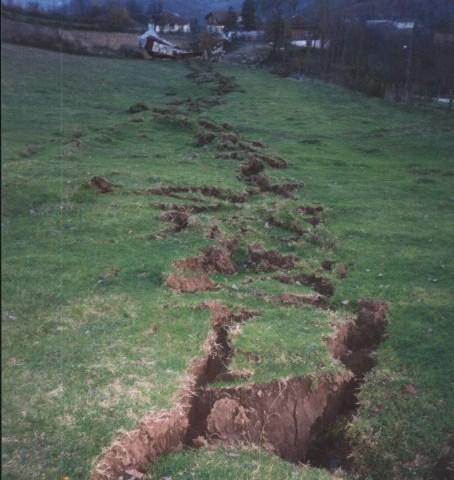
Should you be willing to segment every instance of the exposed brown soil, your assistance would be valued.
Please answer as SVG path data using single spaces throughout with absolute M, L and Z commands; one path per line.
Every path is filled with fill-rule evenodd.
M 135 430 L 123 435 L 102 454 L 92 475 L 92 480 L 115 480 L 126 477 L 128 471 L 140 474 L 161 455 L 168 454 L 186 446 L 197 447 L 209 445 L 232 444 L 258 445 L 292 462 L 308 461 L 312 464 L 329 467 L 330 459 L 340 455 L 344 460 L 349 452 L 348 443 L 341 438 L 333 444 L 328 435 L 340 415 L 351 414 L 356 406 L 356 392 L 364 375 L 374 364 L 373 351 L 385 335 L 387 307 L 383 302 L 359 301 L 357 318 L 335 326 L 334 333 L 326 339 L 329 351 L 344 367 L 336 374 L 273 380 L 263 384 L 244 384 L 234 387 L 209 386 L 210 382 L 248 380 L 254 373 L 249 370 L 229 370 L 233 354 L 242 355 L 255 364 L 265 360 L 265 355 L 233 349 L 230 338 L 232 329 L 259 313 L 245 308 L 230 309 L 220 301 L 208 300 L 199 305 L 211 311 L 211 330 L 204 345 L 205 355 L 192 361 L 174 407 L 170 410 L 146 417 Z M 200 197 L 186 198 L 192 193 L 243 204 L 251 194 L 270 192 L 289 197 L 302 183 L 275 184 L 263 173 L 266 167 L 287 168 L 287 160 L 263 151 L 267 147 L 260 142 L 244 139 L 231 126 L 201 119 L 194 123 L 186 113 L 201 111 L 220 102 L 220 97 L 238 88 L 233 79 L 212 71 L 208 64 L 204 67 L 190 63 L 191 77 L 198 83 L 212 83 L 217 96 L 212 101 L 201 99 L 179 101 L 162 108 L 152 109 L 156 118 L 198 128 L 197 143 L 202 146 L 213 143 L 224 159 L 247 160 L 240 167 L 242 180 L 254 186 L 247 191 L 236 193 L 210 186 L 159 186 L 150 189 L 145 193 L 170 196 L 200 203 L 200 205 L 162 203 L 157 206 L 162 210 L 161 219 L 171 222 L 172 226 L 162 231 L 160 235 L 178 232 L 188 227 L 191 215 L 221 208 L 222 204 L 206 205 Z M 218 226 L 212 225 L 207 235 L 218 240 L 218 244 L 204 249 L 197 255 L 174 262 L 175 271 L 166 278 L 166 287 L 181 293 L 216 290 L 220 287 L 208 276 L 216 273 L 233 274 L 236 268 L 232 258 L 238 242 L 226 242 Z M 281 272 L 276 278 L 282 282 L 309 285 L 319 294 L 302 294 L 260 295 L 264 300 L 296 305 L 328 306 L 328 297 L 334 294 L 334 288 L 330 281 L 318 275 L 285 275 L 281 271 L 295 268 L 298 257 L 253 244 L 248 247 L 247 266 L 252 272 Z M 319 206 L 305 206 L 300 208 L 307 221 L 316 227 L 322 220 L 323 208 Z M 324 262 L 326 270 L 332 270 L 335 264 Z M 336 264 L 336 273 L 342 277 L 342 272 Z
M 319 206 L 304 206 L 300 207 L 300 210 L 306 215 L 317 215 L 323 212 L 324 210 L 324 208 L 323 207 L 318 205 Z
M 302 188 L 305 185 L 301 182 L 288 182 L 280 184 L 272 184 L 271 179 L 267 176 L 263 174 L 257 174 L 259 175 L 254 175 L 248 178 L 248 181 L 257 185 L 261 192 L 272 192 L 281 195 L 285 197 L 291 197 L 293 192 L 298 189 Z
M 250 177 L 250 176 L 259 174 L 261 172 L 265 169 L 265 167 L 264 163 L 260 160 L 254 157 L 249 159 L 247 163 L 241 165 L 240 170 L 242 175 L 246 177 Z
M 454 436 L 449 439 L 448 444 L 443 448 L 440 453 L 439 458 L 432 472 L 434 480 L 454 480 Z
M 197 146 L 203 146 L 211 143 L 216 139 L 216 135 L 213 133 L 209 131 L 202 130 L 198 132 L 197 133 L 196 138 L 196 142 Z
M 227 130 L 230 130 L 230 128 L 227 128 L 223 125 L 209 120 L 204 118 L 200 119 L 199 118 L 198 124 L 206 130 L 214 132 L 223 132 Z
M 336 263 L 335 261 L 331 260 L 324 260 L 321 264 L 322 268 L 326 271 L 332 271 L 333 268 Z
M 327 279 L 323 277 L 313 274 L 302 274 L 292 275 L 282 274 L 275 277 L 278 280 L 284 283 L 289 284 L 299 284 L 308 286 L 312 287 L 316 291 L 323 295 L 328 296 L 334 295 L 335 290 L 333 284 Z
M 286 220 L 282 220 L 275 214 L 273 214 L 268 217 L 269 224 L 273 225 L 291 232 L 298 234 L 298 237 L 295 237 L 295 240 L 298 240 L 301 235 L 305 234 L 308 231 L 296 223 L 290 223 Z
M 144 111 L 148 110 L 148 106 L 145 104 L 141 102 L 139 102 L 132 105 L 128 108 L 128 112 L 131 114 L 139 113 Z
M 89 186 L 99 193 L 107 193 L 112 192 L 114 188 L 114 184 L 109 181 L 104 177 L 100 176 L 94 176 L 90 178 L 89 182 Z
M 337 327 L 335 333 L 327 339 L 328 346 L 334 357 L 342 361 L 349 370 L 342 371 L 333 376 L 323 375 L 316 378 L 308 377 L 298 377 L 287 380 L 278 380 L 265 384 L 258 384 L 221 388 L 206 388 L 201 390 L 193 406 L 187 440 L 193 438 L 204 438 L 207 443 L 252 444 L 259 445 L 291 461 L 307 461 L 308 452 L 316 456 L 311 444 L 318 444 L 339 414 L 354 410 L 356 404 L 355 392 L 364 374 L 374 365 L 370 357 L 372 353 L 385 334 L 387 306 L 383 302 L 363 301 L 359 303 L 359 312 L 356 320 L 351 320 Z
M 271 272 L 280 269 L 289 269 L 294 268 L 298 258 L 293 255 L 284 255 L 275 250 L 265 250 L 261 245 L 255 244 L 248 247 L 248 253 L 247 264 L 250 269 L 256 272 Z
M 218 287 L 218 285 L 206 275 L 192 276 L 184 276 L 174 273 L 172 273 L 167 277 L 166 284 L 167 287 L 181 293 L 195 293 L 201 291 L 205 291 L 216 290 Z
M 177 233 L 187 228 L 188 227 L 190 215 L 183 210 L 177 210 L 175 211 L 169 211 L 163 212 L 160 216 L 161 220 L 172 222 L 172 226 L 165 228 L 154 234 L 152 234 L 144 238 L 155 239 L 161 239 L 166 237 Z
M 166 203 L 160 203 L 153 205 L 157 208 L 167 211 L 173 211 L 180 212 L 188 214 L 195 214 L 222 209 L 225 206 L 221 204 L 203 205 L 190 205 L 186 204 Z
M 178 193 L 199 193 L 205 196 L 208 196 L 230 201 L 234 203 L 244 203 L 249 195 L 248 192 L 235 193 L 215 187 L 209 186 L 161 186 L 159 187 L 154 187 L 147 190 L 146 193 L 150 194 L 171 196 Z
M 202 251 L 199 255 L 174 262 L 175 267 L 180 270 L 190 270 L 196 272 L 200 272 L 208 274 L 218 273 L 231 274 L 235 273 L 236 269 L 231 258 L 232 250 L 227 248 L 210 246 L 202 250 Z
M 152 109 L 153 116 L 156 120 L 175 124 L 184 127 L 192 127 L 194 126 L 193 122 L 187 114 L 183 111 L 179 109 L 174 105 L 170 105 L 166 107 L 156 107 Z
M 140 472 L 158 457 L 180 449 L 184 444 L 198 447 L 210 444 L 216 445 L 223 444 L 258 445 L 291 461 L 309 461 L 316 466 L 322 450 L 331 446 L 321 443 L 339 415 L 354 411 L 356 403 L 355 392 L 364 374 L 372 365 L 367 362 L 355 366 L 356 374 L 347 369 L 334 375 L 324 375 L 317 377 L 299 377 L 262 384 L 245 385 L 236 387 L 210 388 L 205 386 L 208 381 L 247 378 L 251 372 L 243 371 L 228 371 L 228 363 L 231 352 L 228 337 L 228 330 L 233 321 L 229 309 L 221 302 L 206 302 L 203 307 L 210 308 L 215 335 L 210 335 L 206 343 L 208 355 L 191 363 L 189 381 L 182 389 L 176 408 L 145 418 L 137 429 L 120 437 L 101 457 L 92 476 L 92 480 L 115 480 L 131 468 Z M 383 338 L 386 327 L 387 306 L 383 302 L 361 301 L 356 321 L 351 320 L 337 327 L 335 333 L 326 340 L 334 357 L 349 367 L 356 352 L 368 352 L 368 356 Z M 236 314 L 243 320 L 254 313 L 244 310 Z M 347 456 L 344 444 L 339 440 Z M 338 450 L 329 455 L 339 454 Z
M 250 158 L 254 158 L 263 162 L 269 166 L 273 168 L 281 169 L 289 167 L 288 166 L 288 162 L 284 159 L 280 157 L 262 153 L 255 151 L 254 152 L 250 154 Z

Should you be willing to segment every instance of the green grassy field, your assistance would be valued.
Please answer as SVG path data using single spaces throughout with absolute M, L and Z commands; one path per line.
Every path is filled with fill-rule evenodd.
M 257 367 L 243 357 L 234 357 L 234 367 L 254 370 L 253 381 L 264 381 L 296 374 L 318 373 L 335 369 L 321 338 L 330 330 L 328 313 L 259 302 L 253 292 L 279 293 L 293 289 L 264 276 L 247 283 L 248 271 L 216 278 L 224 287 L 213 294 L 180 295 L 165 288 L 163 281 L 174 260 L 195 254 L 210 242 L 200 233 L 215 220 L 213 215 L 200 215 L 186 231 L 163 239 L 143 240 L 164 226 L 155 203 L 176 200 L 140 195 L 143 190 L 158 183 L 210 185 L 241 192 L 236 162 L 219 159 L 212 148 L 196 148 L 192 130 L 155 120 L 149 111 L 128 116 L 127 107 L 139 101 L 155 107 L 179 98 L 210 96 L 210 84 L 194 84 L 184 63 L 162 61 L 152 62 L 81 57 L 2 45 L 3 264 L 3 398 L 3 474 L 9 479 L 87 478 L 95 458 L 120 429 L 131 429 L 144 414 L 171 406 L 190 360 L 200 354 L 209 329 L 208 312 L 195 307 L 201 300 L 214 297 L 232 305 L 242 305 L 261 310 L 261 315 L 248 322 L 234 341 L 236 348 L 255 351 L 265 360 Z M 250 228 L 243 241 L 262 240 L 267 246 L 300 256 L 298 268 L 313 270 L 326 255 L 348 265 L 348 275 L 343 281 L 332 275 L 337 290 L 332 302 L 341 316 L 351 313 L 358 298 L 377 297 L 390 302 L 389 339 L 379 348 L 378 363 L 362 390 L 360 411 L 350 427 L 356 471 L 361 478 L 430 479 L 440 451 L 454 432 L 454 354 L 453 341 L 454 118 L 444 111 L 392 105 L 333 86 L 278 78 L 261 71 L 220 65 L 214 69 L 235 77 L 241 89 L 226 96 L 223 103 L 205 113 L 214 120 L 231 124 L 247 137 L 265 142 L 289 161 L 289 169 L 272 171 L 273 179 L 304 180 L 305 186 L 293 201 L 272 195 L 248 202 L 238 209 L 239 221 L 220 210 L 216 218 L 232 235 L 245 221 Z M 327 478 L 328 473 L 290 465 L 262 452 L 199 451 L 167 457 L 150 474 L 150 478 Z M 268 212 L 292 212 L 298 203 L 321 203 L 327 208 L 326 244 L 284 241 L 285 231 L 264 224 Z M 112 194 L 98 195 L 86 186 L 91 175 L 102 175 L 122 186 Z

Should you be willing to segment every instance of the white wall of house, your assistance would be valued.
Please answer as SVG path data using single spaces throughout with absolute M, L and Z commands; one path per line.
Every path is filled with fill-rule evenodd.
M 154 26 L 155 29 L 157 33 L 176 33 L 180 32 L 185 33 L 190 33 L 191 29 L 190 24 L 178 25 L 172 25 L 168 24 L 166 25 L 158 25 Z
M 207 25 L 207 32 L 210 33 L 214 33 L 223 34 L 224 32 L 224 26 L 222 25 Z
M 291 42 L 292 45 L 301 48 L 313 48 L 318 49 L 325 48 L 325 49 L 329 47 L 329 41 L 325 41 L 325 43 L 323 47 L 322 46 L 322 40 L 320 39 L 308 40 L 302 39 L 304 40 L 295 40 Z

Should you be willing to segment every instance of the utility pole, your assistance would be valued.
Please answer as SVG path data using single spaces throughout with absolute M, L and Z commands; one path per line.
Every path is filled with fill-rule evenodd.
M 410 37 L 408 46 L 404 46 L 407 48 L 407 61 L 405 81 L 405 88 L 406 96 L 407 100 L 410 100 L 410 83 L 412 66 L 413 56 L 414 30 L 415 26 L 415 22 L 412 22 Z

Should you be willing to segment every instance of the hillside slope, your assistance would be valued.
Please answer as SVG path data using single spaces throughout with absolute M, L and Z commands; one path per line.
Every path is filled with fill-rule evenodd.
M 215 315 L 227 310 L 247 320 L 230 340 L 234 352 L 227 369 L 248 374 L 214 381 L 214 390 L 311 375 L 337 379 L 345 370 L 331 355 L 325 337 L 356 315 L 361 298 L 377 298 L 389 304 L 388 339 L 378 348 L 378 364 L 369 374 L 360 394 L 360 409 L 347 431 L 353 445 L 353 467 L 360 476 L 374 478 L 432 478 L 440 452 L 449 440 L 453 423 L 452 374 L 452 241 L 453 120 L 443 112 L 394 106 L 332 86 L 281 79 L 259 71 L 223 66 L 86 58 L 3 45 L 3 231 L 4 473 L 7 478 L 87 478 L 95 457 L 117 437 L 117 429 L 132 429 L 144 415 L 172 407 L 193 359 L 204 357 Z M 148 474 L 188 479 L 195 468 L 202 479 L 221 471 L 233 475 L 246 465 L 263 469 L 261 478 L 328 478 L 324 470 L 295 468 L 262 453 L 202 450 L 168 457 Z M 92 176 L 104 176 L 114 184 L 110 193 L 98 193 L 87 185 Z M 133 114 L 127 108 L 142 101 L 151 109 Z M 188 292 L 196 282 L 202 278 L 206 291 Z M 257 167 L 269 178 L 257 179 Z M 332 270 L 322 265 L 328 260 L 334 264 Z

